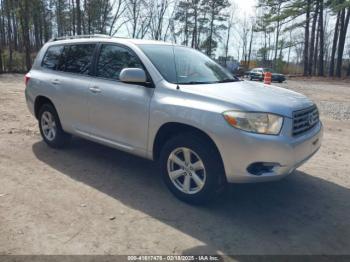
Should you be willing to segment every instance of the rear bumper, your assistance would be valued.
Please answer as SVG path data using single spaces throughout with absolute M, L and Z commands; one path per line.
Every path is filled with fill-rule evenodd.
M 218 145 L 224 164 L 227 180 L 230 183 L 245 183 L 260 182 L 278 180 L 292 173 L 297 168 L 303 164 L 317 152 L 320 148 L 323 136 L 323 130 L 322 123 L 320 122 L 315 127 L 306 133 L 298 137 L 291 136 L 286 131 L 291 123 L 287 123 L 284 131 L 278 136 L 261 135 L 244 132 L 235 129 L 231 131 L 231 140 L 227 137 L 223 140 L 219 141 Z M 271 164 L 271 169 L 262 171 L 254 174 L 248 167 L 256 163 L 264 163 Z

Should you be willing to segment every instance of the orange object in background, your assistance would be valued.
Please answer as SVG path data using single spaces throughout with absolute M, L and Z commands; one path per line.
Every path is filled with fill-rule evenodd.
M 270 72 L 265 72 L 264 75 L 264 84 L 266 84 L 270 85 L 272 81 L 272 73 Z

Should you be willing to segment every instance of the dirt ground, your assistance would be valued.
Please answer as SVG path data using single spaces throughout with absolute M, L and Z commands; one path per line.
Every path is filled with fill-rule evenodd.
M 325 129 L 325 135 L 322 148 L 311 160 L 289 177 L 279 182 L 244 185 L 232 185 L 226 195 L 216 202 L 204 207 L 195 207 L 184 204 L 173 197 L 162 183 L 155 166 L 152 162 L 76 138 L 70 147 L 61 151 L 50 149 L 40 139 L 36 121 L 30 114 L 25 105 L 23 75 L 1 75 L 0 80 L 0 254 L 204 254 L 350 254 L 350 83 L 331 81 L 292 80 L 280 85 L 308 95 L 319 105 Z

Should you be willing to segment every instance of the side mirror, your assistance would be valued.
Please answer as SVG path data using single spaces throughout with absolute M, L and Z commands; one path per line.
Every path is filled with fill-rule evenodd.
M 125 68 L 120 72 L 119 79 L 121 81 L 127 83 L 146 83 L 147 81 L 147 79 L 145 71 L 143 69 L 135 68 Z

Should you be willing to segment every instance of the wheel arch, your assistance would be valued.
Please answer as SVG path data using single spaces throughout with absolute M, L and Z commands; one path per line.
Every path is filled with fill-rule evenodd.
M 169 122 L 164 124 L 158 129 L 153 142 L 152 155 L 154 160 L 158 160 L 159 159 L 162 148 L 166 141 L 170 139 L 170 138 L 180 134 L 187 133 L 194 133 L 199 136 L 203 138 L 215 148 L 216 152 L 220 158 L 222 164 L 224 167 L 222 157 L 218 148 L 215 142 L 214 141 L 207 133 L 200 129 L 196 127 L 187 124 L 176 122 Z
M 38 119 L 39 115 L 40 108 L 45 104 L 51 104 L 55 109 L 57 111 L 55 106 L 52 101 L 48 97 L 40 95 L 36 97 L 34 104 L 34 113 L 36 118 Z

